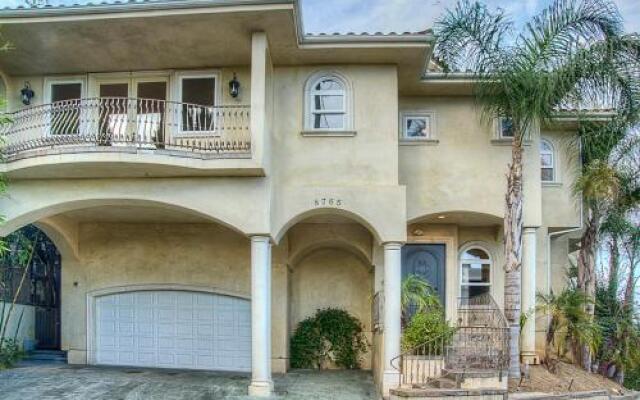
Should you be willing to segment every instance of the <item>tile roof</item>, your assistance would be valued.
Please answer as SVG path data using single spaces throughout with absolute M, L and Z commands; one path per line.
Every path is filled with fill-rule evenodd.
M 7 6 L 0 8 L 0 10 L 15 10 L 38 9 L 68 8 L 87 7 L 117 5 L 133 4 L 150 3 L 164 1 L 164 2 L 179 1 L 182 0 L 101 0 L 75 0 L 70 2 L 59 0 L 54 0 L 51 4 L 51 0 L 47 1 L 45 0 L 45 4 L 30 6 L 25 3 L 24 5 L 12 6 Z
M 334 33 L 317 32 L 305 33 L 306 36 L 311 37 L 326 37 L 337 36 L 342 37 L 347 36 L 384 37 L 407 36 L 422 36 L 433 33 L 430 29 L 416 32 L 411 31 L 399 32 L 379 32 L 381 31 L 373 32 L 332 32 Z

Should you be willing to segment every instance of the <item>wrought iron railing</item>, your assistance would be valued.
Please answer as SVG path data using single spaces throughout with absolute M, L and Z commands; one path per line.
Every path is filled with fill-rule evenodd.
M 508 369 L 509 361 L 509 330 L 506 318 L 491 295 L 489 293 L 469 298 L 460 298 L 458 304 L 458 319 L 453 335 L 441 335 L 431 338 L 426 338 L 423 344 L 404 351 L 397 357 L 392 360 L 392 366 L 400 372 L 400 386 L 424 387 L 429 385 L 432 381 L 451 373 L 462 374 L 473 371 L 495 371 L 501 376 Z
M 137 98 L 99 97 L 68 100 L 32 107 L 5 115 L 11 121 L 0 126 L 0 135 L 2 139 L 2 154 L 8 159 L 35 150 L 56 148 L 80 151 L 88 147 L 99 148 L 124 148 L 161 149 L 215 155 L 250 153 L 251 144 L 250 133 L 250 107 L 245 105 L 223 106 L 206 106 L 161 100 Z
M 427 385 L 432 381 L 442 376 L 443 371 L 446 367 L 448 358 L 447 354 L 453 337 L 449 334 L 441 334 L 417 346 L 406 350 L 391 361 L 392 366 L 399 371 L 399 386 L 403 387 L 423 386 Z
M 459 298 L 457 314 L 458 314 L 457 329 L 452 346 L 452 350 L 449 354 L 448 369 L 477 370 L 495 370 L 501 373 L 507 369 L 509 364 L 509 327 L 506 318 L 493 297 L 488 292 L 474 297 Z

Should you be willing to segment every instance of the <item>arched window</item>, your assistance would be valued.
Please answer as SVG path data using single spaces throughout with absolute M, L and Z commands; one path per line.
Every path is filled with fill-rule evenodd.
M 305 130 L 326 131 L 343 131 L 351 129 L 350 117 L 350 95 L 347 83 L 345 79 L 333 73 L 329 74 L 317 74 L 311 77 L 307 83 L 305 91 L 306 101 Z
M 554 149 L 550 142 L 543 139 L 540 143 L 541 170 L 541 178 L 542 182 L 555 182 L 555 160 Z
M 469 298 L 488 293 L 490 293 L 491 289 L 492 261 L 488 251 L 479 246 L 470 246 L 461 252 L 460 257 L 460 271 L 461 293 L 461 298 Z

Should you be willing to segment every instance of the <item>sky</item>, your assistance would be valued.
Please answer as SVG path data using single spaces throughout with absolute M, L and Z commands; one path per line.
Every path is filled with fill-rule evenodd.
M 432 27 L 434 20 L 447 8 L 455 4 L 456 0 L 300 0 L 302 5 L 305 31 L 314 33 L 323 32 L 329 33 L 338 32 L 388 32 L 419 31 Z M 521 25 L 528 19 L 549 4 L 550 0 L 484 0 L 491 7 L 501 7 L 508 13 L 517 25 Z M 614 0 L 618 5 L 625 20 L 625 29 L 629 32 L 640 32 L 640 0 Z M 94 2 L 99 3 L 104 0 L 48 0 L 50 5 Z M 0 7 L 14 7 L 26 4 L 26 0 L 0 0 Z M 33 0 L 43 2 L 47 0 Z

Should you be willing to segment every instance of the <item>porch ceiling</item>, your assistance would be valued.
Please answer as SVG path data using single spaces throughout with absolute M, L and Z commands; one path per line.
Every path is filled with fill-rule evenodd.
M 111 18 L 69 19 L 64 18 L 46 19 L 41 21 L 9 20 L 2 22 L 2 34 L 16 48 L 0 58 L 0 66 L 8 75 L 26 75 L 169 69 L 248 65 L 251 59 L 251 32 L 268 30 L 274 41 L 290 41 L 295 35 L 290 12 L 286 10 L 276 10 L 266 13 L 258 10 L 228 13 L 207 13 L 145 17 L 136 16 Z
M 411 221 L 411 224 L 418 224 L 422 223 L 429 224 L 450 224 L 468 227 L 489 227 L 502 225 L 502 218 L 493 215 L 481 213 L 458 211 L 431 214 Z
M 250 8 L 242 7 L 168 11 L 101 14 L 0 18 L 3 37 L 11 42 L 16 49 L 0 56 L 0 70 L 11 76 L 178 69 L 249 65 L 251 60 L 251 33 L 258 31 L 266 31 L 270 44 L 270 51 L 274 65 L 296 65 L 385 64 L 398 66 L 399 91 L 403 94 L 419 94 L 425 89 L 419 84 L 430 49 L 431 33 L 382 35 L 368 34 L 325 35 L 300 37 L 300 27 L 292 5 L 287 4 Z

